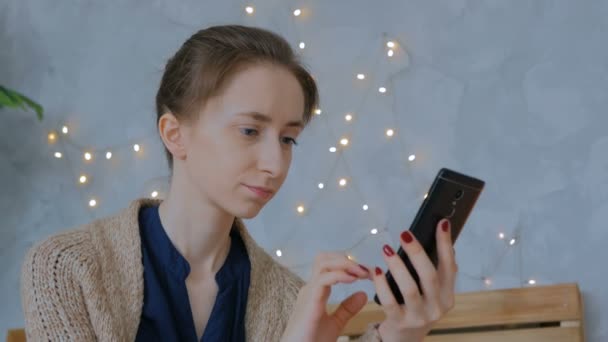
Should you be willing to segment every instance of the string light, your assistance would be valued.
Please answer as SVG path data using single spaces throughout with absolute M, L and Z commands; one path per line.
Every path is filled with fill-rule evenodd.
M 394 51 L 391 49 L 390 51 L 389 49 L 387 53 L 388 57 L 392 57 L 394 55 Z
M 378 229 L 374 228 L 373 229 L 372 228 L 370 232 L 372 235 L 376 235 L 378 233 Z
M 365 79 L 365 75 L 361 73 L 359 74 L 357 74 L 357 78 L 360 80 L 364 80 Z
M 151 194 L 152 199 L 153 198 L 157 198 L 158 197 L 158 193 L 157 191 L 153 191 Z
M 349 254 L 348 256 L 347 254 L 347 258 L 352 261 L 354 261 L 355 258 L 353 258 L 355 257 Z
M 347 146 L 349 142 L 350 141 L 346 138 L 342 138 L 340 141 L 340 144 L 344 146 Z
M 139 144 L 135 144 L 134 143 L 133 148 L 135 152 L 139 152 L 140 150 L 140 146 Z
M 386 130 L 386 134 L 388 137 L 392 137 L 394 134 L 394 130 L 392 129 L 388 129 Z
M 68 128 L 67 126 L 63 126 L 62 129 L 62 133 L 64 134 L 68 134 L 69 129 Z
M 335 153 L 337 151 L 336 147 L 333 147 L 333 146 L 329 148 L 329 151 L 333 153 Z
M 324 188 L 324 184 L 323 183 L 319 183 L 318 186 L 319 189 L 323 189 Z
M 425 193 L 424 198 L 425 200 L 428 196 L 428 193 Z
M 108 159 L 108 160 L 112 158 L 112 152 L 108 151 L 107 153 L 106 151 L 106 159 Z
M 282 251 L 279 249 L 277 251 L 276 249 L 276 254 L 279 258 L 280 257 L 282 256 Z
M 369 207 L 367 204 L 364 204 L 362 207 L 363 210 L 366 211 L 370 208 Z
M 379 90 L 380 93 L 386 93 L 387 89 L 384 87 L 380 87 Z
M 347 182 L 348 181 L 344 178 L 343 178 L 339 180 L 339 185 L 343 187 L 346 186 Z
M 501 232 L 502 233 L 499 233 L 498 237 L 500 238 L 498 239 L 502 239 L 501 240 L 505 238 L 505 234 Z
M 55 152 L 54 154 L 55 158 L 59 159 L 62 158 L 62 153 L 60 152 Z
M 48 139 L 50 143 L 54 143 L 56 140 L 56 134 L 53 132 L 52 132 L 48 134 Z
M 389 48 L 393 48 L 395 47 L 395 43 L 392 41 L 388 41 L 387 43 L 387 47 Z
M 483 279 L 486 286 L 490 286 L 492 283 L 491 279 L 489 278 L 484 277 Z
M 97 204 L 96 198 L 95 200 L 94 198 L 89 201 L 89 206 L 91 207 L 95 207 Z
M 253 14 L 254 12 L 254 8 L 251 6 L 247 6 L 245 9 L 245 11 L 249 14 Z
M 533 285 L 537 284 L 536 283 L 536 280 L 532 279 L 531 278 L 528 282 L 528 284 Z
M 86 175 L 81 175 L 79 179 L 79 181 L 81 184 L 85 184 L 87 182 L 87 178 Z
M 512 238 L 509 243 L 511 246 L 515 244 L 516 243 L 516 239 L 514 238 Z
M 304 42 L 300 42 L 299 44 L 299 48 L 302 49 L 303 49 L 307 46 L 306 45 Z
M 318 108 L 318 109 L 315 110 L 315 114 L 317 115 L 321 115 L 322 111 L 322 110 Z
M 301 214 L 302 213 L 303 213 L 305 209 L 304 206 L 300 205 L 297 207 L 297 212 Z
M 413 153 L 412 156 L 411 154 L 408 158 L 409 161 L 414 161 L 416 157 Z
M 300 9 L 296 9 L 295 11 L 294 9 L 293 15 L 297 17 L 300 16 L 302 11 Z
M 349 122 L 353 119 L 351 118 L 353 118 L 351 114 L 347 114 L 346 116 L 345 114 L 345 120 Z
M 90 161 L 92 158 L 92 154 L 88 152 L 85 152 L 84 154 L 84 158 L 86 161 Z

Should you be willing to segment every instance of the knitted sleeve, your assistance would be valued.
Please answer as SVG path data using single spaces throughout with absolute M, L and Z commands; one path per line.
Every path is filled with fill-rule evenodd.
M 25 320 L 25 328 L 28 341 L 53 341 L 64 340 L 68 337 L 73 341 L 95 340 L 95 335 L 87 313 L 86 306 L 79 281 L 91 270 L 91 258 L 86 257 L 89 244 L 85 243 L 87 233 L 81 231 L 60 234 L 47 239 L 29 250 L 23 262 L 21 276 L 21 296 Z

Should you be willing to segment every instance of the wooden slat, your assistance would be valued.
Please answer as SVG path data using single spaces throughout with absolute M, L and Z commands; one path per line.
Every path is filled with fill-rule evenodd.
M 26 335 L 24 329 L 12 329 L 7 331 L 6 342 L 25 342 L 26 340 Z
M 425 338 L 423 342 L 485 342 L 489 341 L 496 342 L 510 342 L 514 341 L 521 342 L 584 342 L 579 333 L 579 328 L 573 327 L 569 328 L 553 327 L 548 328 L 524 329 L 471 333 L 457 333 L 442 335 L 430 335 Z
M 510 324 L 510 325 L 545 322 L 556 322 L 567 321 L 582 322 L 582 301 L 578 285 L 574 283 L 556 285 L 474 292 L 456 294 L 455 307 L 434 326 L 434 330 L 479 327 Z M 381 307 L 370 301 L 360 313 L 349 322 L 344 331 L 344 335 L 353 336 L 362 334 L 370 322 L 381 322 L 385 317 Z M 331 305 L 328 310 L 334 310 L 336 305 Z

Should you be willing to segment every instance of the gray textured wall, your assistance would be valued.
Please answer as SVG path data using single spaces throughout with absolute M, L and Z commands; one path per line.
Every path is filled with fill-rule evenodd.
M 303 15 L 294 19 L 289 2 L 274 0 L 257 1 L 255 16 L 246 16 L 241 1 L 37 1 L 3 0 L 0 6 L 0 84 L 23 91 L 44 105 L 48 116 L 39 124 L 30 113 L 0 110 L 0 216 L 0 331 L 24 324 L 18 293 L 18 274 L 23 254 L 33 243 L 53 233 L 117 211 L 135 198 L 163 188 L 167 173 L 160 144 L 155 135 L 153 102 L 164 62 L 190 34 L 203 27 L 224 22 L 257 25 L 281 32 L 295 47 L 301 39 L 308 44 L 301 52 L 321 85 L 322 111 L 301 139 L 289 177 L 278 197 L 255 219 L 248 222 L 253 235 L 267 250 L 283 249 L 281 261 L 306 278 L 310 260 L 317 251 L 347 249 L 367 237 L 349 252 L 361 262 L 381 265 L 380 244 L 390 239 L 395 246 L 398 233 L 408 226 L 437 169 L 446 166 L 487 180 L 487 187 L 456 246 L 460 268 L 457 291 L 530 286 L 525 282 L 532 277 L 539 285 L 578 281 L 585 295 L 588 340 L 608 341 L 606 273 L 597 262 L 607 258 L 608 171 L 607 58 L 608 1 L 481 1 L 473 0 L 350 2 L 302 1 Z M 82 162 L 83 148 L 105 151 L 108 146 L 115 156 L 108 162 L 98 153 L 92 163 Z M 331 299 L 339 300 L 358 287 L 373 293 L 370 283 L 336 287 Z M 71 132 L 53 145 L 47 144 L 47 132 L 68 123 Z M 326 150 L 344 135 L 352 140 L 348 148 L 334 155 Z M 393 58 L 387 58 L 385 43 L 388 37 L 400 43 Z M 82 171 L 90 175 L 91 183 L 79 188 L 76 178 Z M 307 206 L 307 215 L 298 216 L 294 209 L 300 200 Z M 91 195 L 97 198 L 100 206 L 91 210 L 86 205 Z M 387 228 L 388 233 L 371 236 L 371 227 Z M 390 126 L 398 133 L 390 140 L 383 133 Z M 129 144 L 140 142 L 143 151 L 136 155 Z M 348 187 L 337 187 L 339 177 L 349 177 Z M 355 119 L 347 124 L 343 114 L 353 110 Z M 505 242 L 514 235 L 520 238 L 512 248 Z M 357 72 L 367 73 L 364 82 L 354 77 Z M 63 151 L 64 159 L 54 159 L 54 151 Z M 385 95 L 376 91 L 382 84 L 389 89 Z M 481 280 L 485 275 L 493 280 L 489 286 Z M 318 181 L 327 183 L 323 191 L 317 188 Z M 363 203 L 369 204 L 369 211 L 360 210 Z M 417 160 L 406 162 L 412 152 Z M 506 240 L 496 237 L 502 230 Z

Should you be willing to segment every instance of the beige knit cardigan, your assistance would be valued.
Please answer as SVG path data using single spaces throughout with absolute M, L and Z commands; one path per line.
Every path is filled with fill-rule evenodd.
M 64 340 L 89 341 L 133 341 L 136 337 L 143 305 L 143 269 L 138 218 L 139 209 L 144 205 L 159 204 L 159 200 L 137 199 L 116 215 L 99 219 L 75 229 L 52 236 L 31 248 L 26 255 L 22 268 L 21 291 L 28 341 L 53 341 Z M 245 245 L 251 264 L 251 274 L 245 318 L 246 341 L 279 341 L 292 311 L 300 288 L 304 281 L 272 258 L 250 236 L 241 219 L 236 219 L 236 225 Z M 358 341 L 380 341 L 380 336 L 371 323 L 366 333 Z

